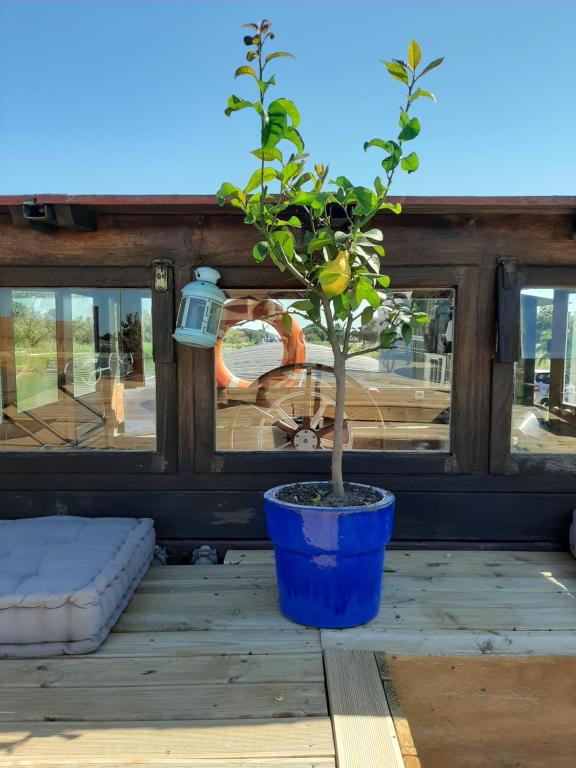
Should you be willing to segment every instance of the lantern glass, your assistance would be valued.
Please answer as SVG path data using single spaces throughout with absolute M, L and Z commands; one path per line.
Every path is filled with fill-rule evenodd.
M 219 303 L 212 301 L 209 313 L 209 317 L 207 327 L 207 333 L 217 335 L 218 332 L 223 305 Z
M 183 324 L 184 327 L 193 330 L 202 330 L 206 309 L 206 300 L 195 298 L 188 298 L 186 318 Z

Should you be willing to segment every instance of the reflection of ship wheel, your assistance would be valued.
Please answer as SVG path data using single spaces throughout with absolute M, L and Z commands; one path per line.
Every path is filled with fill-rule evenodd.
M 333 446 L 334 418 L 336 385 L 332 368 L 322 364 L 301 363 L 281 366 L 266 373 L 257 379 L 246 392 L 246 400 L 229 402 L 228 408 L 231 419 L 226 427 L 230 436 L 229 450 L 296 450 L 300 451 L 331 450 Z M 351 410 L 375 408 L 378 420 L 382 420 L 379 411 L 366 391 L 352 376 L 346 376 L 347 398 L 355 400 Z M 344 448 L 350 451 L 354 446 L 354 429 L 347 409 L 344 424 Z

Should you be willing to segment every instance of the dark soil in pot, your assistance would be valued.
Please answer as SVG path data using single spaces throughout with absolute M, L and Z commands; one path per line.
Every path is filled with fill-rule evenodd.
M 276 496 L 281 501 L 296 505 L 340 508 L 345 507 L 359 507 L 372 505 L 381 500 L 382 495 L 373 489 L 351 483 L 344 483 L 345 495 L 344 499 L 335 496 L 332 490 L 332 485 L 328 483 L 322 483 L 317 485 L 313 483 L 296 483 L 284 487 Z

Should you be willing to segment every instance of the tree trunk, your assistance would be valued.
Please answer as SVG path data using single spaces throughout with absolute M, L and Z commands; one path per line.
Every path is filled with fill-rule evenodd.
M 334 428 L 334 434 L 331 469 L 333 490 L 333 493 L 338 497 L 344 498 L 343 471 L 343 441 L 346 375 L 346 362 L 344 358 L 335 354 L 334 367 L 334 375 L 336 382 L 336 398 Z

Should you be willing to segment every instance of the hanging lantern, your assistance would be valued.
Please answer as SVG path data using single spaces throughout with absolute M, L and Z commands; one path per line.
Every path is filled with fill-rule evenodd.
M 196 280 L 184 286 L 178 314 L 176 330 L 173 336 L 177 342 L 194 347 L 213 348 L 216 343 L 222 310 L 226 298 L 224 293 L 216 284 L 220 276 L 218 271 L 209 267 L 200 267 L 194 272 Z

